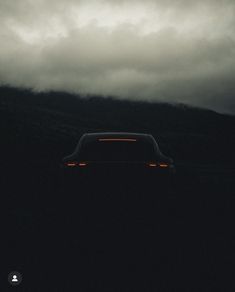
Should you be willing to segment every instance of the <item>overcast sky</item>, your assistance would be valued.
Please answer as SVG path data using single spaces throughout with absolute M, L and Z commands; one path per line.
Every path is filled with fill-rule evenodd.
M 110 95 L 128 99 L 162 101 L 179 102 L 210 108 L 222 112 L 235 113 L 235 0 L 171 0 L 147 0 L 143 1 L 137 0 L 28 0 L 0 0 L 0 85 L 8 85 L 20 87 L 29 87 L 36 91 L 55 90 L 61 90 L 75 93 L 88 94 Z

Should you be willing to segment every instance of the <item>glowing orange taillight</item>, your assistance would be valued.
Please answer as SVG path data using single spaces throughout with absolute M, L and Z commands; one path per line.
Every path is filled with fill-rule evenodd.
M 106 142 L 119 141 L 134 142 L 138 141 L 137 140 L 132 138 L 99 138 L 98 141 Z
M 87 163 L 81 162 L 78 164 L 80 167 L 83 167 L 87 165 Z
M 148 163 L 148 166 L 151 167 L 157 167 L 157 164 L 155 163 Z
M 77 166 L 81 167 L 85 167 L 87 164 L 88 163 L 83 162 L 69 161 L 71 162 L 67 162 L 64 164 L 68 167 L 77 167 Z
M 78 163 L 76 162 L 66 162 L 65 165 L 69 167 L 74 167 L 78 165 Z
M 159 163 L 159 166 L 162 168 L 167 168 L 169 165 L 166 163 Z
M 149 167 L 155 167 L 166 168 L 170 166 L 166 163 L 157 163 L 151 162 L 147 164 Z

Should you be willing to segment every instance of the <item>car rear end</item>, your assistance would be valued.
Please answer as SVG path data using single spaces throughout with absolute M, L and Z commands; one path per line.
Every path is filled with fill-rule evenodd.
M 80 141 L 77 148 L 73 154 L 64 158 L 63 163 L 64 172 L 70 184 L 77 186 L 76 191 L 79 191 L 79 186 L 89 189 L 92 188 L 104 192 L 112 194 L 118 190 L 123 193 L 125 189 L 131 189 L 143 193 L 144 190 L 150 190 L 153 192 L 161 188 L 166 188 L 170 178 L 174 173 L 175 169 L 172 160 L 161 153 L 157 144 L 152 136 L 144 134 L 102 133 L 98 134 L 88 134 L 83 136 Z

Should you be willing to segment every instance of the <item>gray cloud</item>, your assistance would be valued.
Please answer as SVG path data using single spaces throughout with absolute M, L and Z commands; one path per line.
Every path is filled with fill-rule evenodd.
M 0 0 L 0 84 L 32 88 L 37 91 L 60 90 L 87 95 L 91 94 L 110 95 L 129 99 L 180 102 L 207 107 L 224 112 L 235 112 L 235 2 L 227 0 L 221 1 L 166 1 L 109 1 L 41 0 L 26 0 L 16 1 Z

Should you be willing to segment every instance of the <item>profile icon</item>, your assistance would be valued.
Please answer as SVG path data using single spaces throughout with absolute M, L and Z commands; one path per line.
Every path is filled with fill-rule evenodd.
M 13 275 L 12 280 L 12 282 L 18 282 L 18 280 L 17 275 Z
M 12 286 L 16 286 L 20 284 L 22 281 L 22 276 L 19 272 L 15 271 L 14 271 L 10 273 L 9 273 L 8 277 L 8 281 Z

